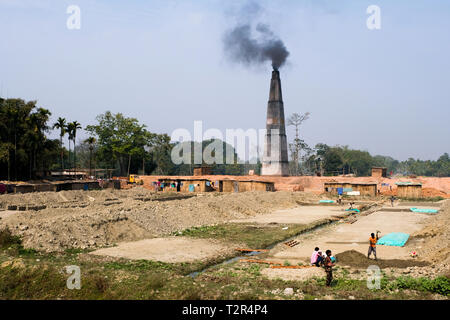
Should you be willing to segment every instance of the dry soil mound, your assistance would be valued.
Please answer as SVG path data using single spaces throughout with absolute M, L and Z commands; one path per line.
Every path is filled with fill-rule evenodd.
M 426 266 L 430 264 L 427 262 L 415 260 L 407 260 L 393 259 L 387 260 L 379 259 L 376 261 L 372 259 L 370 260 L 363 254 L 354 250 L 350 250 L 337 254 L 336 257 L 338 264 L 346 265 L 357 268 L 366 268 L 372 265 L 376 265 L 382 268 L 392 267 L 393 268 L 404 268 L 416 266 Z

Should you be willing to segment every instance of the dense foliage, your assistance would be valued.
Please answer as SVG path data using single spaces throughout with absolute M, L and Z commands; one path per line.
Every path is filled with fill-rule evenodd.
M 50 170 L 58 161 L 59 141 L 48 139 L 45 134 L 49 131 L 48 121 L 51 114 L 49 110 L 42 108 L 38 108 L 35 101 L 26 102 L 21 99 L 4 99 L 0 98 L 0 179 L 19 180 L 24 180 L 33 179 L 40 176 L 43 176 L 46 170 Z
M 373 156 L 367 151 L 355 150 L 351 149 L 347 146 L 337 146 L 331 147 L 325 144 L 317 144 L 312 152 L 308 156 L 303 163 L 304 174 L 320 172 L 325 175 L 354 174 L 358 176 L 367 176 L 371 174 L 371 167 L 386 167 L 388 173 L 407 175 L 446 177 L 450 177 L 450 161 L 449 154 L 445 153 L 435 161 L 429 160 L 425 161 L 411 158 L 405 161 L 399 161 L 387 156 L 383 156 L 379 155 Z
M 128 118 L 120 113 L 114 114 L 109 111 L 97 116 L 95 125 L 89 125 L 84 129 L 90 136 L 82 142 L 76 140 L 83 127 L 78 121 L 69 122 L 60 117 L 53 124 L 49 124 L 50 111 L 36 106 L 36 101 L 27 102 L 21 99 L 0 99 L 0 180 L 29 180 L 44 177 L 49 170 L 86 169 L 111 169 L 111 174 L 123 176 L 130 174 L 191 175 L 195 166 L 202 165 L 210 165 L 213 174 L 244 175 L 253 169 L 256 174 L 260 173 L 261 165 L 260 160 L 255 164 L 241 163 L 234 148 L 221 140 L 208 140 L 201 143 L 189 141 L 181 143 L 171 143 L 170 138 L 167 134 L 157 134 L 149 131 L 136 118 Z M 354 150 L 346 146 L 329 146 L 325 144 L 318 144 L 312 149 L 298 136 L 298 126 L 310 115 L 307 113 L 291 123 L 296 126 L 297 134 L 294 143 L 290 144 L 291 154 L 290 170 L 293 175 L 299 174 L 308 175 L 320 173 L 324 175 L 354 174 L 360 176 L 368 176 L 373 166 L 387 167 L 388 172 L 399 174 L 450 177 L 450 158 L 448 153 L 443 154 L 437 161 L 409 159 L 401 162 L 390 157 L 377 155 L 372 157 L 368 151 Z M 186 157 L 192 163 L 174 163 L 172 157 L 173 149 L 183 149 Z M 201 149 L 203 155 L 208 154 L 213 158 L 223 160 L 218 163 L 211 163 L 205 160 L 195 163 L 194 152 Z M 58 131 L 59 139 L 50 140 L 47 136 L 51 129 Z M 64 146 L 63 139 L 68 136 L 68 151 Z M 217 154 L 218 150 L 224 150 L 224 154 Z M 227 154 L 232 156 L 226 162 Z

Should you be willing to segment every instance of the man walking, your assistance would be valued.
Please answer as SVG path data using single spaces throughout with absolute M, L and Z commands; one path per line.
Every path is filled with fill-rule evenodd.
M 370 259 L 370 256 L 372 252 L 373 252 L 375 259 L 376 260 L 377 260 L 376 251 L 376 242 L 378 241 L 379 237 L 378 235 L 379 231 L 377 231 L 376 238 L 374 233 L 371 233 L 371 237 L 369 239 L 368 259 Z
M 394 207 L 395 196 L 394 198 L 393 194 L 390 198 L 392 208 L 393 207 Z
M 326 257 L 324 262 L 324 266 L 326 274 L 326 284 L 327 286 L 331 286 L 332 278 L 332 268 L 335 264 L 332 262 L 331 257 L 331 250 L 327 250 L 326 253 Z

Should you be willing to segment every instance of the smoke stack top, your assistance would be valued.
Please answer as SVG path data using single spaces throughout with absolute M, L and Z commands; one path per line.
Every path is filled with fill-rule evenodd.
M 226 33 L 223 40 L 225 51 L 233 62 L 241 63 L 246 66 L 260 65 L 270 60 L 274 70 L 277 70 L 284 65 L 289 55 L 289 52 L 281 39 L 278 38 L 272 31 L 268 25 L 260 23 L 256 25 L 255 33 L 252 33 L 251 25 L 249 24 L 239 25 L 227 32 Z

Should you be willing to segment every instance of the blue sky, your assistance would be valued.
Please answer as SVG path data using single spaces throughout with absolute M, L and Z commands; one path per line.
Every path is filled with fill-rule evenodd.
M 0 0 L 0 95 L 38 101 L 38 105 L 49 109 L 53 112 L 52 121 L 61 115 L 70 121 L 78 120 L 83 126 L 94 123 L 95 116 L 108 110 L 139 118 L 151 131 L 170 134 L 176 127 L 192 130 L 194 120 L 202 120 L 204 129 L 217 128 L 225 132 L 225 128 L 264 129 L 271 69 L 269 65 L 248 69 L 227 60 L 222 47 L 222 35 L 236 22 L 236 15 L 244 1 L 195 0 L 175 1 L 124 1 Z M 260 20 L 269 24 L 286 45 L 290 53 L 288 64 L 281 69 L 281 74 L 286 115 L 310 111 L 312 116 L 301 129 L 303 138 L 311 145 L 321 142 L 331 145 L 340 144 L 403 160 L 408 158 L 435 159 L 445 152 L 450 152 L 450 2 L 443 0 L 421 1 L 309 0 L 259 1 L 265 9 Z M 373 3 L 381 8 L 381 30 L 368 30 L 366 26 L 366 8 Z M 81 30 L 67 30 L 67 7 L 73 4 L 81 8 Z M 288 139 L 293 140 L 293 128 L 288 128 Z

